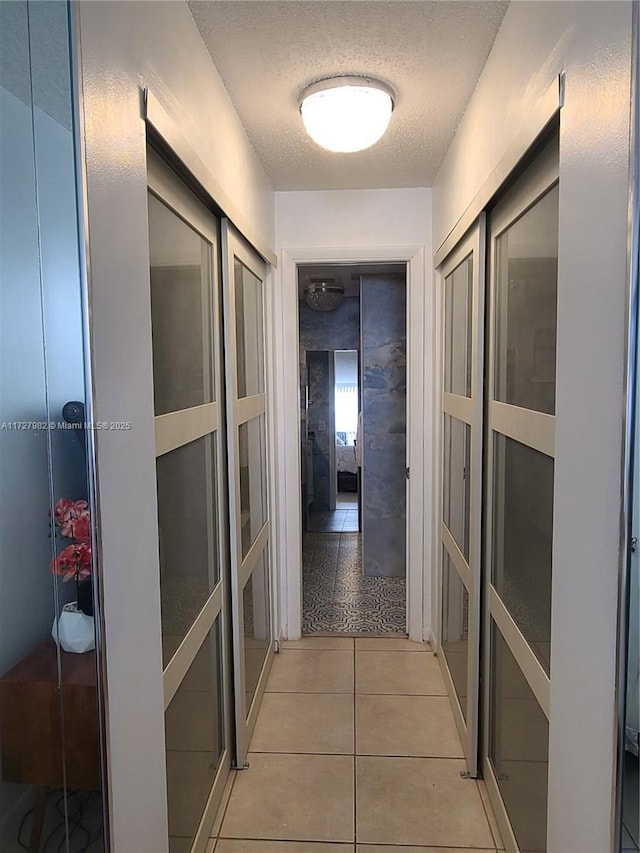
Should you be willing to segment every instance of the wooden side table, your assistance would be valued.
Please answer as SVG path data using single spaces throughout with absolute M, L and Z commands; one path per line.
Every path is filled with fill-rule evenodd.
M 100 774 L 95 651 L 72 655 L 61 650 L 60 683 L 56 643 L 48 638 L 0 679 L 0 754 L 3 781 L 12 783 L 31 784 L 37 787 L 30 845 L 32 853 L 38 852 L 49 788 L 63 785 L 63 761 L 65 766 L 67 787 L 73 789 L 100 790 Z

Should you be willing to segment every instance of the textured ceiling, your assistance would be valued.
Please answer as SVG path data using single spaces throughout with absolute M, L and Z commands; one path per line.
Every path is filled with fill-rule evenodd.
M 491 0 L 412 0 L 230 0 L 190 0 L 189 6 L 201 34 L 236 107 L 261 162 L 276 190 L 349 189 L 430 186 L 481 72 L 508 4 Z M 388 82 L 396 91 L 396 105 L 389 129 L 383 139 L 369 150 L 352 154 L 333 154 L 318 147 L 305 134 L 298 109 L 298 95 L 310 82 L 340 74 L 370 75 Z

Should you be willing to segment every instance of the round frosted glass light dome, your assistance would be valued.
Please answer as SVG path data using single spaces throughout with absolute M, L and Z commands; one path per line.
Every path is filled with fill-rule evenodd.
M 303 95 L 300 109 L 305 128 L 313 140 L 322 147 L 332 152 L 349 153 L 366 149 L 376 143 L 384 134 L 389 124 L 393 108 L 392 91 L 384 84 L 364 78 L 337 78 L 312 85 Z

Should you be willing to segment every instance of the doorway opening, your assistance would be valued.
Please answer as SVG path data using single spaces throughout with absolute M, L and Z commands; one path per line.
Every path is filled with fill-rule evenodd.
M 298 274 L 300 397 L 302 557 L 302 629 L 304 634 L 406 635 L 407 502 L 406 497 L 407 345 L 406 264 L 299 265 Z
M 305 468 L 307 491 L 305 530 L 313 532 L 360 533 L 360 492 L 358 470 L 359 451 L 358 442 L 358 420 L 361 409 L 359 373 L 359 349 L 324 351 L 306 351 L 307 392 L 307 433 Z

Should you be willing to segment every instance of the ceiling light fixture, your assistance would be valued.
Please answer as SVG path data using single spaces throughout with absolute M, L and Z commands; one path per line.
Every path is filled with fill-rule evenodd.
M 342 76 L 319 81 L 305 89 L 300 98 L 300 111 L 307 132 L 318 145 L 332 152 L 350 153 L 366 149 L 376 143 L 384 134 L 389 124 L 394 105 L 395 94 L 391 88 L 380 81 L 368 77 Z
M 312 279 L 304 291 L 305 300 L 312 309 L 325 312 L 335 310 L 341 302 L 344 296 L 344 286 L 335 283 L 335 279 Z

